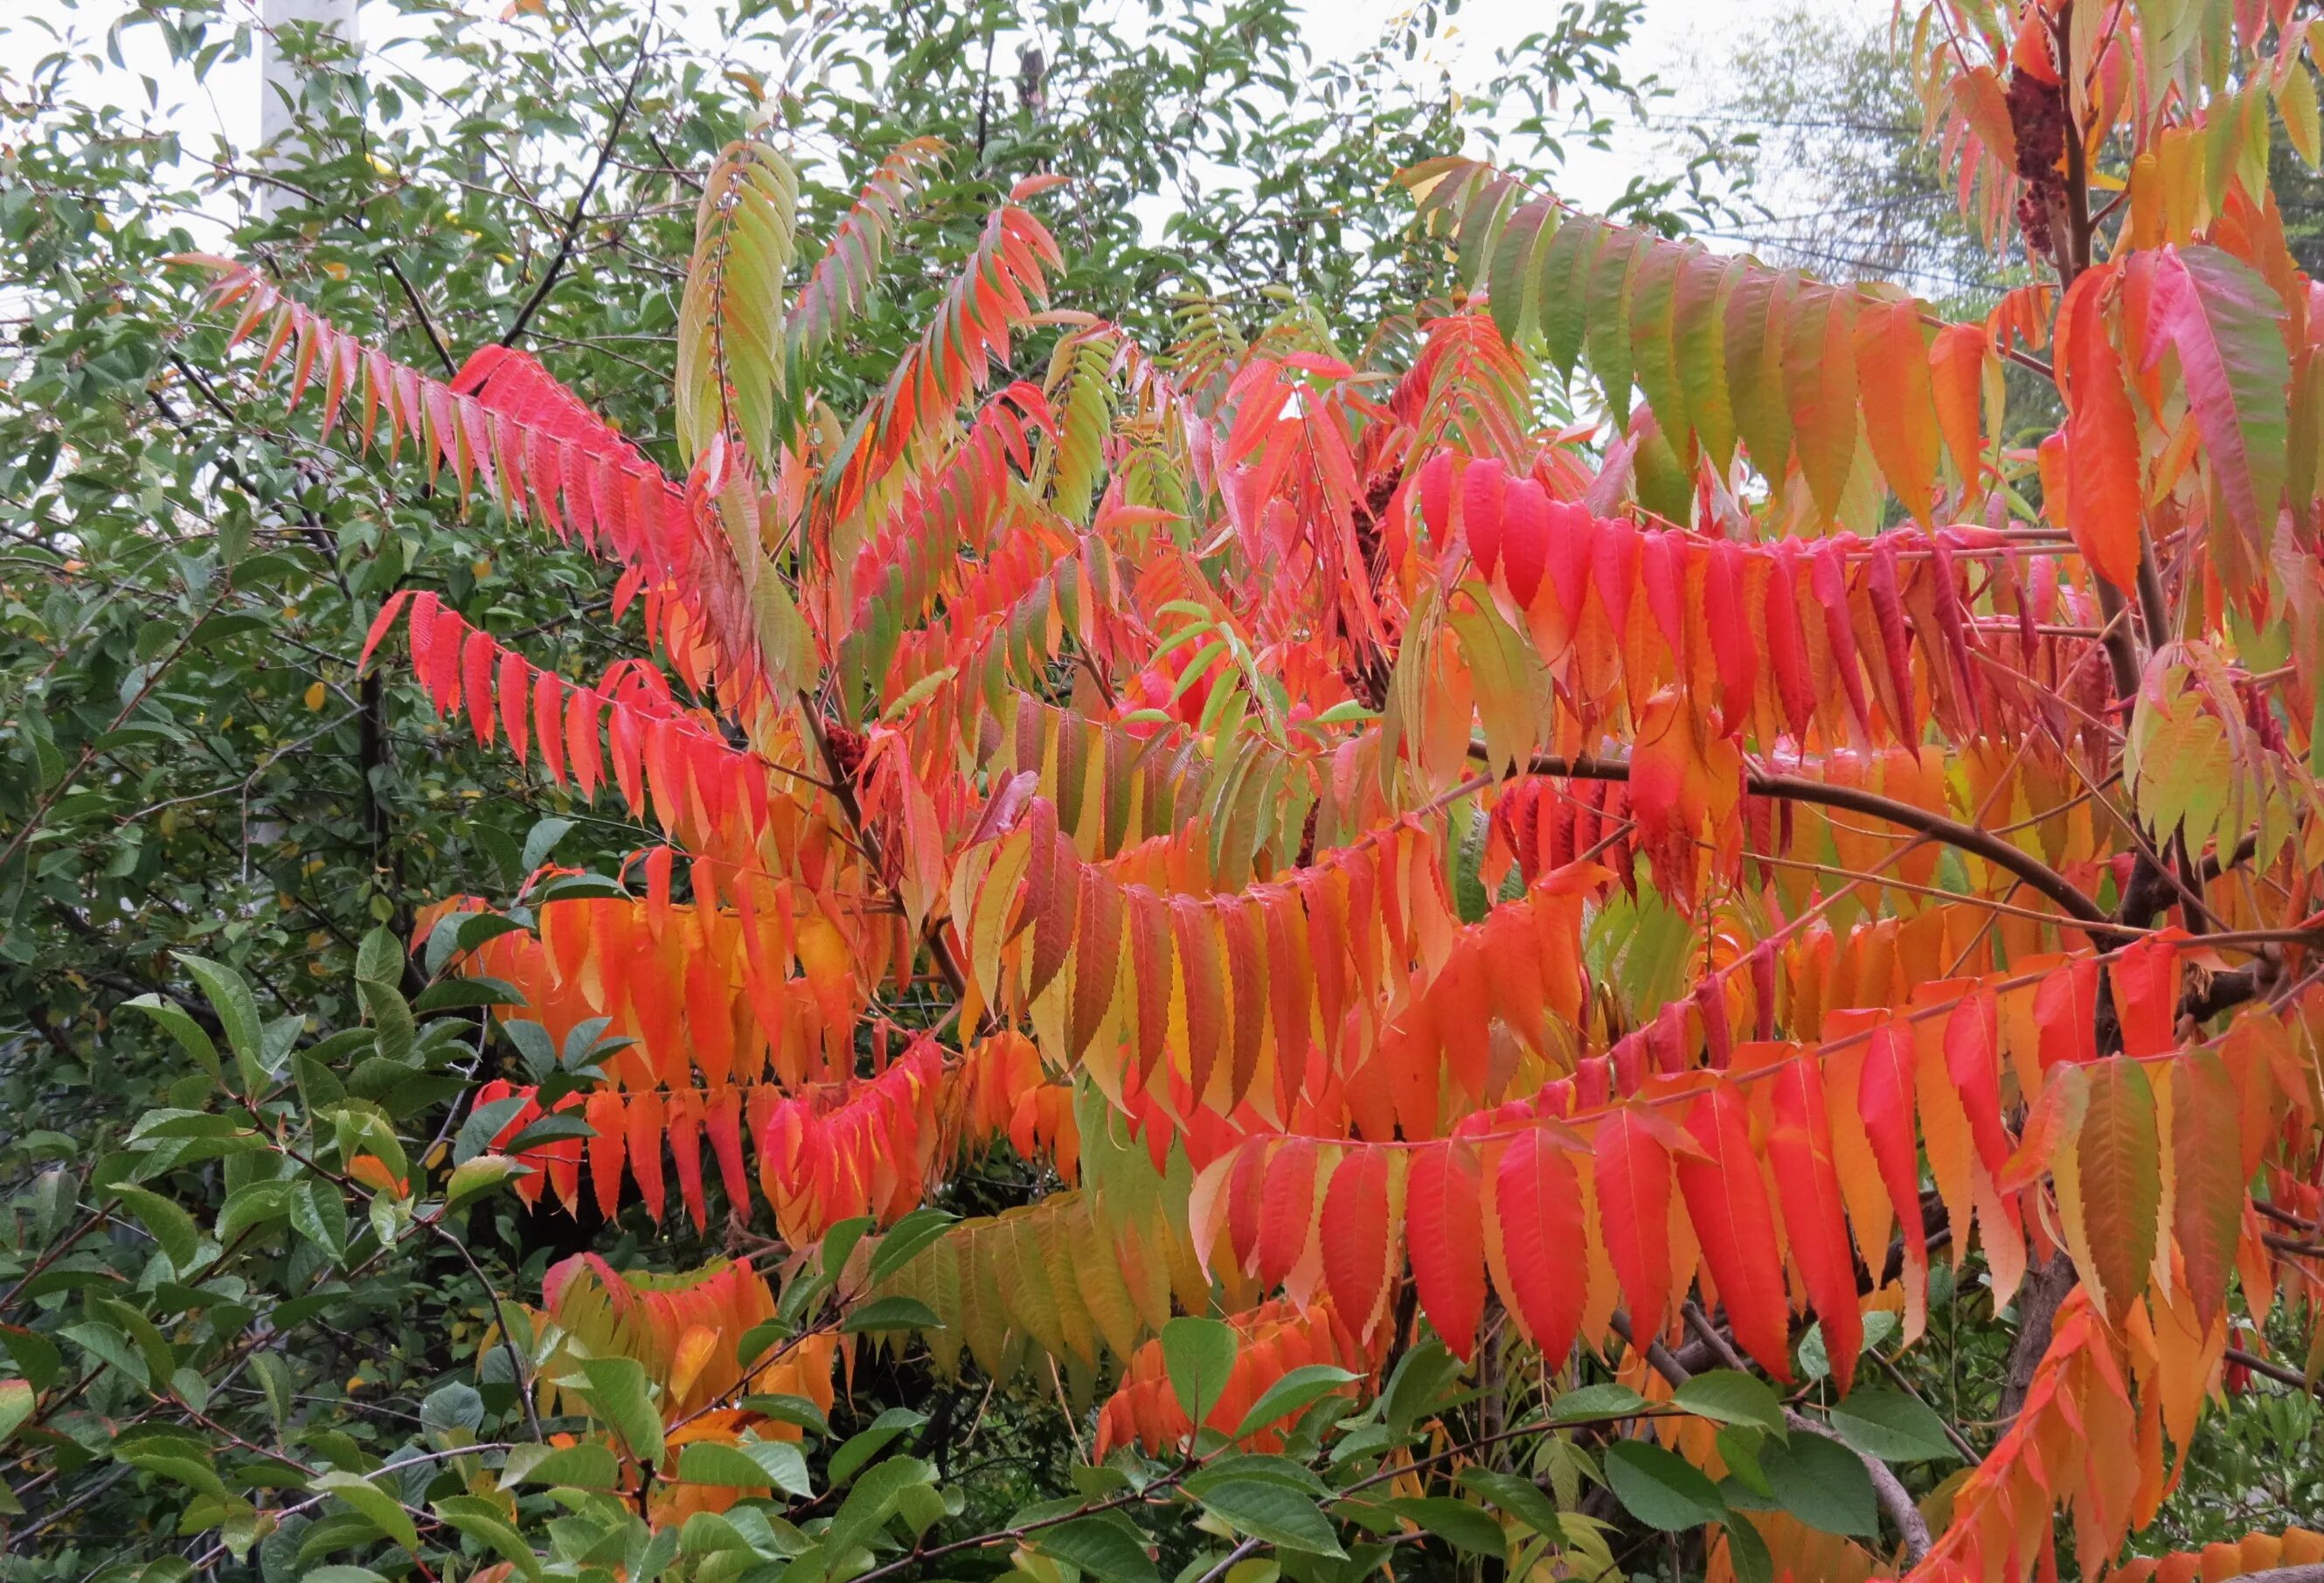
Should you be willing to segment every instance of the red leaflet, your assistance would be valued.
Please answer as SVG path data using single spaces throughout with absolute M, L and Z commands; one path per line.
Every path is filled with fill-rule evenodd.
M 1398 1260 L 1389 1213 L 1389 1161 L 1385 1149 L 1358 1146 L 1346 1153 L 1331 1176 L 1320 1222 L 1320 1250 L 1325 1282 L 1339 1314 L 1359 1335 L 1367 1338 L 1386 1310 L 1391 1272 Z
M 370 625 L 359 655 L 355 674 L 361 676 L 367 668 L 372 656 L 408 603 L 413 599 L 413 590 L 399 589 L 389 596 Z M 417 639 L 420 625 L 416 619 L 412 628 L 413 638 Z M 419 667 L 415 654 L 415 672 Z
M 1451 1141 L 1423 1147 L 1414 1154 L 1408 1187 L 1406 1217 L 1410 1231 L 1409 1254 L 1419 1305 L 1449 1348 L 1464 1362 L 1473 1356 L 1486 1292 L 1478 1162 L 1471 1146 Z
M 1771 668 L 1786 723 L 1794 737 L 1803 740 L 1814 716 L 1817 699 L 1809 674 L 1803 635 L 1799 626 L 1794 542 L 1785 539 L 1777 541 L 1767 582 L 1764 616 Z
M 1853 1258 L 1840 1193 L 1821 1069 L 1812 1059 L 1794 1059 L 1783 1063 L 1773 1080 L 1774 1125 L 1767 1144 L 1791 1253 L 1822 1326 L 1828 1356 L 1839 1391 L 1847 1393 L 1861 1347 L 1862 1328 Z
M 489 745 L 493 737 L 495 723 L 493 680 L 497 647 L 487 634 L 479 630 L 468 632 L 461 652 L 461 680 L 465 700 L 475 737 L 480 745 Z
M 1033 927 L 1032 951 L 1026 993 L 1028 1000 L 1038 998 L 1061 970 L 1073 946 L 1080 889 L 1080 866 L 1069 838 L 1053 832 L 1049 836 L 1048 882 L 1038 887 L 1038 893 L 1044 903 L 1037 913 L 1031 911 L 1037 893 L 1033 875 L 1043 868 L 1039 844 L 1043 832 L 1038 824 L 1034 827 L 1035 856 L 1028 873 L 1028 910 Z M 1046 800 L 1037 800 L 1037 807 L 1047 807 Z
M 1898 713 L 1895 721 L 1898 739 L 1908 744 L 1917 743 L 1922 736 L 1910 662 L 1911 645 L 1903 609 L 1894 535 L 1883 534 L 1876 540 L 1871 552 L 1867 586 Z
M 502 727 L 506 733 L 512 752 L 521 767 L 526 763 L 529 740 L 530 717 L 528 689 L 530 669 L 520 655 L 511 651 L 503 651 L 498 661 L 497 690 Z
M 1600 1122 L 1594 1139 L 1593 1175 L 1604 1242 L 1629 1306 L 1634 1334 L 1642 1338 L 1661 1333 L 1668 1319 L 1670 1164 L 1668 1153 L 1634 1110 L 1625 1106 Z
M 1280 1287 L 1305 1250 L 1315 1209 L 1316 1143 L 1303 1137 L 1290 1141 L 1274 1151 L 1266 1169 L 1257 1239 L 1257 1273 L 1263 1286 Z
M 1677 1178 L 1692 1223 L 1738 1342 L 1777 1380 L 1790 1380 L 1784 1270 L 1758 1161 L 1751 1144 L 1745 1102 L 1732 1085 L 1722 1082 L 1697 1099 L 1690 1111 L 1687 1128 L 1711 1158 L 1705 1162 L 1682 1156 L 1676 1162 Z
M 1265 1191 L 1270 1151 L 1256 1145 L 1243 1148 L 1235 1155 L 1225 1190 L 1229 1243 L 1235 1267 L 1244 1270 L 1253 1269 L 1257 1259 L 1265 1212 Z
M 1570 634 L 1581 621 L 1589 586 L 1598 533 L 1596 523 L 1587 507 L 1574 502 L 1550 502 L 1545 528 L 1549 548 L 1547 571 Z
M 1552 1367 L 1561 1365 L 1578 1336 L 1587 1293 L 1585 1232 L 1578 1179 L 1572 1162 L 1542 1128 L 1524 1132 L 1501 1153 L 1492 1190 L 1508 1288 L 1503 1297 Z
M 1914 1138 L 1915 1050 L 1910 1024 L 1892 1020 L 1873 1030 L 1860 1076 L 1858 1106 L 1882 1179 L 1902 1227 L 1905 1241 L 1908 1301 L 1925 1301 L 1914 1295 L 1924 1291 L 1927 1268 L 1926 1232 L 1920 1199 L 1918 1159 Z
M 2008 1161 L 2012 1147 L 2002 1120 L 1998 1078 L 2000 1067 L 1997 1003 L 1991 987 L 1981 985 L 1961 997 L 1947 1018 L 1943 1044 L 1947 1073 L 1966 1113 L 1978 1156 L 1987 1171 L 1997 1178 Z
M 1481 575 L 1489 579 L 1499 560 L 1503 520 L 1506 476 L 1502 464 L 1496 460 L 1472 461 L 1462 475 L 1462 522 L 1471 552 Z
M 2123 949 L 2108 963 L 2107 971 L 2121 1030 L 2125 1052 L 2135 1058 L 2164 1053 L 2174 1047 L 2181 975 L 2176 942 L 2168 937 L 2147 937 Z
M 1872 723 L 1848 603 L 1844 550 L 1838 538 L 1825 539 L 1812 554 L 1810 579 L 1811 592 L 1823 612 L 1825 634 L 1834 666 L 1841 680 L 1850 713 L 1866 736 L 1871 736 Z
M 566 773 L 565 730 L 560 683 L 553 672 L 541 671 L 534 678 L 532 696 L 533 726 L 544 765 L 554 782 L 562 785 Z
M 1755 702 L 1758 662 L 1746 606 L 1748 593 L 1746 557 L 1739 545 L 1723 539 L 1712 544 L 1706 567 L 1704 616 L 1720 680 L 1721 695 L 1720 716 L 1722 735 L 1738 735 L 1748 718 Z
M 1592 560 L 1592 579 L 1618 646 L 1626 633 L 1630 597 L 1637 578 L 1638 539 L 1637 530 L 1625 521 L 1606 518 L 1598 522 Z
M 1440 544 L 1446 542 L 1451 528 L 1450 495 L 1453 478 L 1453 458 L 1451 452 L 1437 451 L 1419 469 L 1416 487 L 1423 518 L 1434 541 Z
M 1644 534 L 1641 579 L 1650 610 L 1680 675 L 1685 675 L 1685 569 L 1683 542 L 1679 536 L 1655 530 Z
M 602 781 L 602 762 L 597 714 L 604 700 L 592 689 L 575 687 L 567 695 L 565 726 L 566 745 L 574 778 L 585 800 L 593 800 Z
M 2047 975 L 2036 990 L 2034 1012 L 2039 1036 L 2041 1061 L 2044 1070 L 2062 1061 L 2082 1063 L 2096 1060 L 2095 1020 L 2098 964 L 2088 957 L 2074 958 Z
M 1067 1048 L 1076 1060 L 1087 1048 L 1112 1003 L 1117 982 L 1125 909 L 1121 889 L 1105 872 L 1092 866 L 1082 871 L 1078 912 L 1084 923 L 1072 995 Z
M 1499 549 L 1506 583 L 1515 602 L 1522 608 L 1531 608 L 1549 560 L 1548 498 L 1541 485 L 1528 477 L 1511 483 L 1504 498 Z

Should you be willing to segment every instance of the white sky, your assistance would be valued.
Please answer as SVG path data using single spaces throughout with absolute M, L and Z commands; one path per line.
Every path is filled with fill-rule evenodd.
M 238 148 L 258 141 L 261 96 L 255 61 L 236 62 L 215 71 L 206 88 L 164 75 L 159 42 L 150 28 L 139 28 L 123 40 L 127 70 L 107 71 L 89 90 L 142 110 L 148 93 L 140 73 L 158 75 L 160 114 L 189 135 L 189 145 L 202 149 L 220 131 Z M 1654 72 L 1674 76 L 1691 50 L 1714 57 L 1722 42 L 1738 36 L 1768 10 L 1763 0 L 1647 0 L 1639 34 L 1623 59 L 1632 79 Z M 1496 49 L 1512 44 L 1553 16 L 1560 0 L 1468 0 L 1432 51 L 1461 80 L 1488 72 Z M 1608 153 L 1574 147 L 1556 182 L 1561 194 L 1584 208 L 1600 208 L 1622 190 L 1632 174 L 1666 170 L 1660 132 L 1623 117 Z M 0 0 L 0 56 L 21 67 L 49 51 L 48 34 L 38 23 L 76 33 L 84 45 L 101 42 L 107 24 L 130 8 L 129 0 Z M 1374 41 L 1411 0 L 1306 0 L 1309 42 L 1319 56 L 1351 55 Z M 1820 8 L 1885 21 L 1894 0 L 1812 0 Z M 663 14 L 685 15 L 689 33 L 706 21 L 711 7 L 702 0 L 664 0 Z M 385 6 L 365 5 L 366 42 L 375 48 L 394 22 Z M 479 19 L 497 17 L 505 0 L 468 0 Z M 229 14 L 257 14 L 257 0 L 230 0 Z M 1683 99 L 1664 105 L 1665 116 L 1683 116 Z M 1434 70 L 1425 55 L 1416 69 Z

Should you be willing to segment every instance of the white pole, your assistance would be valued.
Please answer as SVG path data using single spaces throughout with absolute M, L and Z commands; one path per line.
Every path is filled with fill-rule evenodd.
M 278 33 L 286 27 L 305 24 L 333 32 L 351 44 L 357 42 L 357 0 L 263 0 L 261 143 L 271 168 L 292 167 L 304 156 L 305 145 L 296 134 L 305 118 L 305 85 L 303 74 L 277 44 Z M 290 195 L 269 186 L 263 189 L 262 208 L 271 216 Z

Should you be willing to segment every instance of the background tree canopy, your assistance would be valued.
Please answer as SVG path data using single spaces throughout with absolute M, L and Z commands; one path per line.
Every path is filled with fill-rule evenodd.
M 2240 1539 L 2319 1511 L 2316 1088 L 2303 987 L 2312 592 L 2264 552 L 2197 537 L 2227 475 L 2195 464 L 2193 349 L 2138 366 L 2130 558 L 2155 586 L 2104 579 L 2049 328 L 2071 259 L 1954 206 L 1962 134 L 1922 60 L 1798 14 L 1722 64 L 1692 140 L 1597 227 L 1540 201 L 1572 147 L 1688 110 L 1626 66 L 1638 5 L 1577 0 L 1466 78 L 1414 72 L 1455 8 L 1425 0 L 1348 60 L 1315 60 L 1287 0 L 739 7 L 715 42 L 617 0 L 400 1 L 366 50 L 300 28 L 274 40 L 305 71 L 295 148 L 209 147 L 90 91 L 134 38 L 207 92 L 258 47 L 245 6 L 146 0 L 88 39 L 0 23 L 0 1570 L 27 1578 L 982 1578 L 1250 1583 L 1397 1575 L 1868 1577 L 1936 1565 L 2052 1404 L 2114 1412 L 2090 1379 L 2139 1359 L 2122 1401 L 2143 1554 Z M 1903 1185 L 1858 1174 L 1819 1255 L 1767 1118 L 1715 1098 L 1468 1154 L 1458 1129 L 1590 1072 L 1727 1067 L 1734 1041 L 1838 1038 L 1888 982 L 1799 979 L 1793 937 L 1929 978 L 2002 984 L 1987 1049 L 1993 1133 L 1902 1133 Z M 2234 106 L 2200 208 L 2154 230 L 2265 332 L 2223 355 L 2238 440 L 2273 425 L 2285 522 L 2310 560 L 2315 398 L 2292 270 L 2311 265 L 2315 98 L 2302 32 L 2273 11 L 2244 37 L 2142 21 L 2188 85 L 2147 125 L 2091 120 L 2101 164 Z M 2173 918 L 2228 942 L 2169 965 L 2165 1053 L 2227 1037 L 2226 1230 L 2157 1236 L 2199 1184 L 2145 1090 L 2122 957 Z M 2090 1069 L 2044 1106 L 2004 1045 L 2032 1037 L 2033 961 L 2071 976 Z M 1831 340 L 1785 356 L 1680 334 L 1690 289 L 1775 295 Z M 1916 429 L 1879 403 L 1876 328 L 1974 351 Z M 1887 529 L 1886 560 L 1800 554 L 1805 684 L 1756 611 L 1799 543 Z M 2037 1482 L 2067 1568 L 2113 1559 L 2133 1500 Z M 1571 1140 L 1641 1193 L 1632 1243 L 1584 1230 Z M 1705 1228 L 1748 1180 L 1791 1241 L 1756 1265 Z M 1617 519 L 1655 530 L 1632 574 L 1536 546 Z M 1341 853 L 1393 851 L 1426 882 L 1387 880 L 1277 904 Z M 2012 22 L 1942 5 L 2000 80 L 2038 81 Z M 1417 1077 L 1371 1100 L 1340 1069 L 1341 1032 Z M 2043 671 L 2061 705 L 1963 680 L 1972 655 Z M 1393 971 L 1321 931 L 1379 905 Z M 1775 270 L 1711 268 L 1689 234 L 1752 240 Z M 2252 789 L 2246 808 L 2152 767 L 2181 756 Z M 2247 1545 L 2238 1568 L 2324 1560 L 2299 1534 Z M 2024 1293 L 1997 1301 L 1996 1217 L 2010 1222 Z M 1830 194 L 1809 214 L 1743 208 L 1755 186 Z M 1923 833 L 1921 856 L 1845 822 L 1851 807 Z M 2203 1291 L 2192 1352 L 2154 1339 Z M 2281 308 L 2296 367 L 2261 367 Z

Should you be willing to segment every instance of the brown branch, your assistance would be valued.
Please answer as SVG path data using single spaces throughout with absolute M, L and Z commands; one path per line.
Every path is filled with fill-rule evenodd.
M 456 378 L 459 367 L 434 323 L 416 289 L 392 256 L 383 255 L 379 262 L 401 287 L 414 313 L 417 323 L 445 369 L 447 379 Z
M 1914 805 L 1851 787 L 1831 785 L 1803 776 L 1782 774 L 1747 766 L 1744 789 L 1752 795 L 1840 809 L 1864 814 L 1917 832 L 2003 868 L 2058 904 L 2078 926 L 2112 944 L 2128 938 L 2098 905 L 2065 877 L 2019 847 L 1983 829 L 1937 815 Z M 1529 773 L 1560 778 L 1627 782 L 1631 770 L 1627 759 L 1536 754 L 1527 765 Z M 1471 742 L 1470 756 L 1481 760 L 1489 758 L 1482 743 Z

